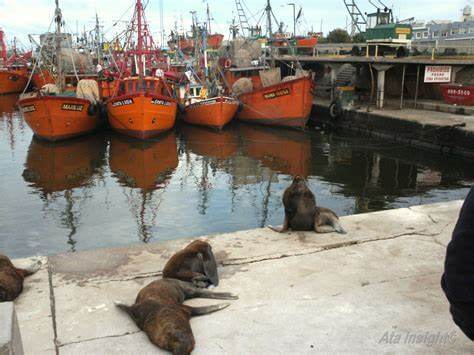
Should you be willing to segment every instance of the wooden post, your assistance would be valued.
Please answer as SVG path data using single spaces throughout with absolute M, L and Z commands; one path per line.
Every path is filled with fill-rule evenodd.
M 378 56 L 378 45 L 375 45 L 375 58 L 379 57 Z
M 406 64 L 403 65 L 402 77 L 401 92 L 400 107 L 401 111 L 403 109 L 404 99 L 404 88 L 405 80 L 406 68 Z
M 419 81 L 420 71 L 420 65 L 417 65 L 417 75 L 416 79 L 415 96 L 415 101 L 414 106 L 415 110 L 417 108 L 418 92 Z
M 369 58 L 369 45 L 367 42 L 366 49 L 366 57 Z

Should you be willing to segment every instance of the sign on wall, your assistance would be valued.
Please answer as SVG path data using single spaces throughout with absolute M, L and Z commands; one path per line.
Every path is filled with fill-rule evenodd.
M 426 66 L 425 69 L 425 73 L 424 82 L 427 83 L 450 83 L 451 81 L 451 77 L 452 67 L 450 66 Z

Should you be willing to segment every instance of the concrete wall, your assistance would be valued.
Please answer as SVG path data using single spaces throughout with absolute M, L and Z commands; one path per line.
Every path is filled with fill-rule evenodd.
M 0 355 L 23 355 L 23 350 L 21 337 L 17 318 L 13 302 L 5 302 L 0 304 Z

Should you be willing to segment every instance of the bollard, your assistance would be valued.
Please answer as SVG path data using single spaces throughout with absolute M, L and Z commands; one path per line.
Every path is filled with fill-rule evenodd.
M 23 355 L 23 349 L 21 337 L 17 318 L 13 302 L 4 302 L 0 304 L 0 355 Z

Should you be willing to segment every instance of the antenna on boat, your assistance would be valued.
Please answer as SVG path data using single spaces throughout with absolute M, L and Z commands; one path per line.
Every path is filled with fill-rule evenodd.
M 55 10 L 56 35 L 55 39 L 56 48 L 56 61 L 58 76 L 58 83 L 59 91 L 62 92 L 64 87 L 63 82 L 62 68 L 61 45 L 61 35 L 62 15 L 61 10 L 59 7 L 59 0 L 55 0 L 56 7 Z

